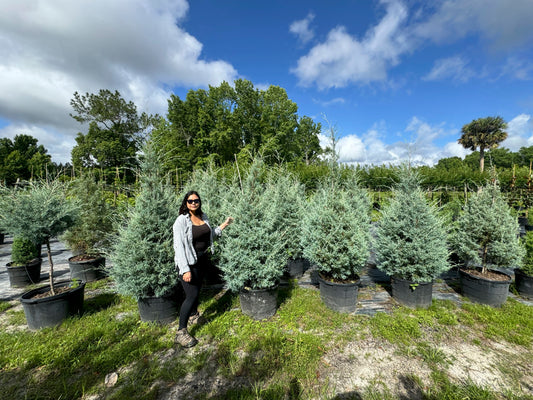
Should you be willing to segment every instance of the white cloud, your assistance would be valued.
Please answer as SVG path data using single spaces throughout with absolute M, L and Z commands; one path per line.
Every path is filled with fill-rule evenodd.
M 310 28 L 310 24 L 313 20 L 315 16 L 310 12 L 306 17 L 306 18 L 301 20 L 295 21 L 290 25 L 289 31 L 297 36 L 302 43 L 306 43 L 310 41 L 314 38 L 314 31 Z
M 449 137 L 456 137 L 458 132 L 445 130 L 442 125 L 432 126 L 416 117 L 413 117 L 404 130 L 411 135 L 411 141 L 400 141 L 393 143 L 386 143 L 384 139 L 388 136 L 386 127 L 383 123 L 376 125 L 362 135 L 350 134 L 339 139 L 337 147 L 340 162 L 349 164 L 370 165 L 391 164 L 396 165 L 408 161 L 416 165 L 435 165 L 439 159 L 447 157 L 458 156 L 462 158 L 470 152 L 458 144 L 456 140 L 439 145 L 435 142 L 445 140 Z M 324 149 L 329 142 L 327 136 L 322 136 L 321 144 Z
M 533 9 L 531 0 L 487 0 L 445 0 L 439 3 L 435 12 L 426 20 L 415 27 L 414 32 L 419 37 L 433 40 L 437 42 L 451 42 L 471 34 L 480 34 L 490 45 L 493 50 L 503 51 L 528 44 L 533 38 L 533 26 L 531 22 L 533 18 Z
M 518 151 L 522 147 L 528 147 L 533 145 L 533 120 L 529 114 L 520 114 L 510 121 L 506 130 L 508 134 L 508 138 L 500 144 L 500 147 L 504 147 L 514 152 Z
M 44 128 L 40 126 L 15 123 L 0 129 L 0 137 L 4 137 L 12 139 L 17 135 L 23 134 L 32 136 L 38 140 L 38 145 L 43 145 L 51 156 L 54 162 L 65 164 L 71 162 L 71 152 L 72 148 L 76 143 L 73 137 L 66 131 L 58 131 L 51 127 L 46 127 Z
M 533 63 L 522 58 L 514 57 L 509 57 L 506 62 L 502 69 L 501 74 L 503 76 L 510 76 L 516 79 L 521 80 L 531 80 L 533 71 Z
M 298 78 L 301 85 L 308 86 L 315 84 L 320 89 L 344 87 L 353 83 L 366 83 L 385 80 L 387 76 L 387 68 L 398 63 L 401 55 L 410 50 L 408 41 L 401 28 L 407 17 L 407 9 L 402 3 L 396 0 L 382 1 L 387 7 L 387 13 L 377 25 L 368 31 L 364 38 L 360 40 L 351 36 L 343 26 L 337 27 L 329 32 L 325 41 L 313 47 L 308 54 L 299 59 L 296 67 L 291 70 Z
M 319 89 L 340 88 L 353 84 L 366 84 L 374 82 L 384 82 L 387 78 L 389 69 L 399 64 L 401 57 L 426 46 L 428 39 L 438 44 L 453 43 L 468 36 L 481 37 L 492 51 L 506 52 L 529 45 L 533 39 L 533 8 L 531 0 L 513 0 L 512 5 L 506 0 L 444 0 L 432 3 L 422 2 L 418 10 L 413 7 L 409 10 L 405 4 L 417 4 L 400 0 L 381 0 L 380 4 L 386 7 L 386 15 L 360 39 L 350 34 L 345 26 L 338 26 L 331 30 L 324 41 L 316 45 L 305 55 L 299 58 L 296 66 L 291 70 L 298 78 L 301 85 L 306 86 L 316 85 Z M 455 56 L 437 60 L 431 72 L 425 76 L 425 80 L 451 79 L 458 82 L 466 82 L 476 74 L 463 57 Z M 510 58 L 502 72 L 519 79 L 529 79 L 533 70 L 531 64 L 526 63 L 517 58 Z
M 474 76 L 474 71 L 467 66 L 467 63 L 461 55 L 452 57 L 436 60 L 431 71 L 424 77 L 421 79 L 430 81 L 437 80 L 448 80 L 448 79 L 459 82 L 466 82 Z
M 77 1 L 61 0 L 42 2 L 0 0 L 0 89 L 0 118 L 13 123 L 12 129 L 18 129 L 20 125 L 52 127 L 46 129 L 74 136 L 81 128 L 69 115 L 71 98 L 74 92 L 96 92 L 101 89 L 119 90 L 123 97 L 136 103 L 140 109 L 147 112 L 165 114 L 170 93 L 161 88 L 162 81 L 166 86 L 183 85 L 196 87 L 219 84 L 223 80 L 233 82 L 238 72 L 226 61 L 202 59 L 202 43 L 178 26 L 187 14 L 189 5 L 186 0 L 81 0 Z

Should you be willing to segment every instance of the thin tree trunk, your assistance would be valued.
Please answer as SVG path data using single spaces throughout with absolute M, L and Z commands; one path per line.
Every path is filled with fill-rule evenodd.
M 49 265 L 49 280 L 50 290 L 52 295 L 55 295 L 54 287 L 53 274 L 53 264 L 51 252 L 50 242 L 49 238 L 46 239 L 47 253 Z
M 486 260 L 487 258 L 487 246 L 484 246 L 483 250 L 482 267 L 482 274 L 486 274 L 487 272 Z
M 480 148 L 480 172 L 483 173 L 484 169 L 484 150 L 481 146 Z

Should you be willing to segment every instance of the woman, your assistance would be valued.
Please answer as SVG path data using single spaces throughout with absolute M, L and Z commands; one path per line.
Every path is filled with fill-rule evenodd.
M 197 309 L 199 296 L 205 272 L 210 267 L 210 260 L 208 252 L 212 247 L 214 236 L 220 236 L 223 229 L 227 227 L 233 220 L 230 216 L 223 224 L 215 228 L 211 228 L 207 216 L 202 212 L 200 195 L 195 191 L 189 191 L 184 197 L 179 211 L 179 215 L 173 226 L 173 237 L 175 257 L 175 264 L 179 271 L 180 280 L 186 297 L 180 309 L 179 326 L 175 341 L 185 347 L 191 347 L 197 344 L 197 340 L 188 332 L 187 325 L 197 323 L 200 317 Z

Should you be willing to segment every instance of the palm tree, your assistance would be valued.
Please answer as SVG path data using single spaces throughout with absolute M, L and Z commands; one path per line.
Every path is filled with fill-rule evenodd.
M 484 153 L 485 149 L 490 149 L 497 148 L 500 142 L 506 139 L 508 135 L 504 130 L 507 128 L 507 123 L 499 116 L 497 117 L 489 117 L 476 119 L 462 127 L 462 136 L 458 141 L 463 147 L 474 151 L 479 147 L 480 157 L 480 171 L 483 172 L 484 168 Z

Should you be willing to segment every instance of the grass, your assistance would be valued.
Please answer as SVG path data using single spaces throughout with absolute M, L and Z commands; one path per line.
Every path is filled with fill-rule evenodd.
M 254 321 L 240 312 L 238 296 L 227 292 L 206 291 L 202 293 L 201 308 L 208 322 L 191 330 L 200 340 L 200 345 L 190 350 L 183 350 L 172 346 L 176 327 L 140 322 L 135 301 L 115 294 L 110 282 L 106 280 L 87 285 L 84 316 L 68 320 L 59 327 L 32 332 L 25 329 L 5 329 L 24 324 L 24 315 L 15 302 L 0 302 L 0 399 L 79 399 L 92 394 L 107 399 L 157 399 L 177 386 L 182 396 L 194 399 L 398 399 L 398 389 L 385 379 L 371 378 L 366 386 L 341 395 L 335 393 L 335 384 L 328 375 L 334 367 L 324 362 L 326 355 L 336 353 L 345 358 L 351 357 L 347 346 L 370 339 L 394 350 L 399 358 L 416 360 L 431 373 L 426 377 L 405 373 L 398 376 L 405 398 L 435 399 L 533 399 L 531 388 L 521 387 L 521 383 L 530 371 L 524 370 L 512 360 L 501 359 L 497 369 L 508 381 L 510 389 L 499 391 L 477 385 L 472 381 L 452 379 L 448 371 L 458 356 L 448 356 L 440 346 L 453 338 L 481 348 L 495 342 L 518 348 L 525 367 L 532 358 L 533 309 L 511 299 L 500 309 L 466 303 L 461 308 L 448 301 L 435 301 L 428 310 L 414 310 L 396 306 L 391 314 L 379 313 L 373 317 L 339 314 L 327 309 L 321 301 L 318 291 L 301 288 L 293 284 L 280 290 L 278 312 L 267 321 Z M 112 389 L 104 386 L 105 375 L 118 372 L 118 382 Z M 211 382 L 212 386 L 183 385 L 193 377 L 202 383 Z

